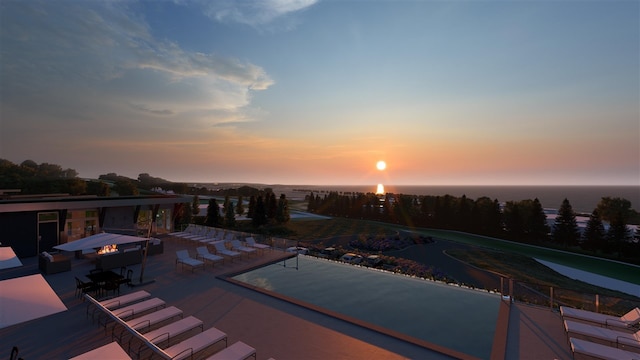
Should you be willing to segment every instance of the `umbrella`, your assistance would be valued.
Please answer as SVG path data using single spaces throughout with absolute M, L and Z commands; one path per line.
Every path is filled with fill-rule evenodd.
M 139 242 L 145 241 L 147 239 L 128 235 L 108 233 L 100 233 L 63 244 L 55 246 L 53 248 L 64 251 L 76 251 L 100 248 L 109 245 L 118 245 Z

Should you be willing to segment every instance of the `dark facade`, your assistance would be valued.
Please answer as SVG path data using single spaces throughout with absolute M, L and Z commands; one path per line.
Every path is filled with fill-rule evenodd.
M 0 201 L 0 246 L 10 246 L 19 258 L 34 256 L 43 251 L 52 251 L 54 246 L 79 239 L 102 231 L 129 234 L 149 230 L 154 234 L 172 232 L 175 218 L 181 206 L 189 206 L 191 199 L 187 197 L 162 195 L 140 196 L 106 198 L 92 197 L 56 197 L 5 199 Z M 140 227 L 145 225 L 146 230 Z

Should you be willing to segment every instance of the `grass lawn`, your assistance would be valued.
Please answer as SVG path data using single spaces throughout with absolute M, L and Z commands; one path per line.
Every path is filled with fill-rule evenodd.
M 317 243 L 327 238 L 359 234 L 376 235 L 381 234 L 392 235 L 399 231 L 409 231 L 420 234 L 490 249 L 523 255 L 527 257 L 543 260 L 635 284 L 640 285 L 640 266 L 632 265 L 588 256 L 523 244 L 487 237 L 452 231 L 417 228 L 411 228 L 378 222 L 343 218 L 332 218 L 330 219 L 317 220 L 309 219 L 288 222 L 287 227 L 291 232 L 288 237 L 292 239 Z M 525 272 L 532 269 L 523 264 L 519 267 Z M 519 266 L 518 262 L 507 265 L 512 267 Z M 498 268 L 493 270 L 501 272 Z

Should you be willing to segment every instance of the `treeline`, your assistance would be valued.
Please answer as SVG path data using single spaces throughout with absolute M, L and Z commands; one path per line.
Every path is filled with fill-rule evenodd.
M 631 203 L 627 199 L 604 197 L 591 214 L 585 229 L 581 232 L 569 200 L 565 199 L 559 209 L 553 225 L 549 225 L 543 208 L 538 199 L 515 201 L 508 201 L 502 205 L 497 199 L 482 197 L 475 200 L 466 197 L 442 196 L 423 196 L 387 193 L 384 197 L 372 193 L 342 194 L 335 192 L 330 192 L 322 196 L 312 192 L 306 196 L 309 212 L 330 216 L 379 221 L 412 227 L 419 227 L 460 231 L 531 244 L 564 248 L 578 247 L 590 252 L 604 254 L 628 261 L 640 263 L 640 230 L 629 231 L 627 225 L 630 219 L 638 216 L 637 212 L 631 208 Z
M 15 164 L 5 159 L 0 159 L 0 189 L 20 190 L 19 195 L 50 194 L 68 194 L 73 196 L 84 195 L 109 196 L 117 195 L 122 196 L 138 195 L 142 193 L 160 192 L 180 194 L 195 195 L 223 196 L 227 195 L 236 196 L 240 195 L 248 197 L 252 195 L 258 195 L 260 190 L 245 185 L 237 189 L 221 189 L 213 190 L 205 187 L 191 186 L 185 183 L 174 182 L 144 173 L 139 174 L 138 178 L 134 179 L 114 173 L 101 174 L 97 179 L 80 179 L 76 170 L 62 167 L 56 164 L 44 163 L 39 164 L 31 160 L 26 160 L 19 164 Z

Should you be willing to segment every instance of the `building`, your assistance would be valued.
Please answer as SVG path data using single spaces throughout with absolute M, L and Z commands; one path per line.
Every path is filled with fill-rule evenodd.
M 0 245 L 12 247 L 18 257 L 27 257 L 34 256 L 43 251 L 51 251 L 54 246 L 73 241 L 100 232 L 110 232 L 128 234 L 151 231 L 154 235 L 172 232 L 175 218 L 183 206 L 188 206 L 191 199 L 183 196 L 165 195 L 107 197 L 87 196 L 69 196 L 61 194 L 30 196 L 15 195 L 9 196 L 5 195 L 0 201 Z

